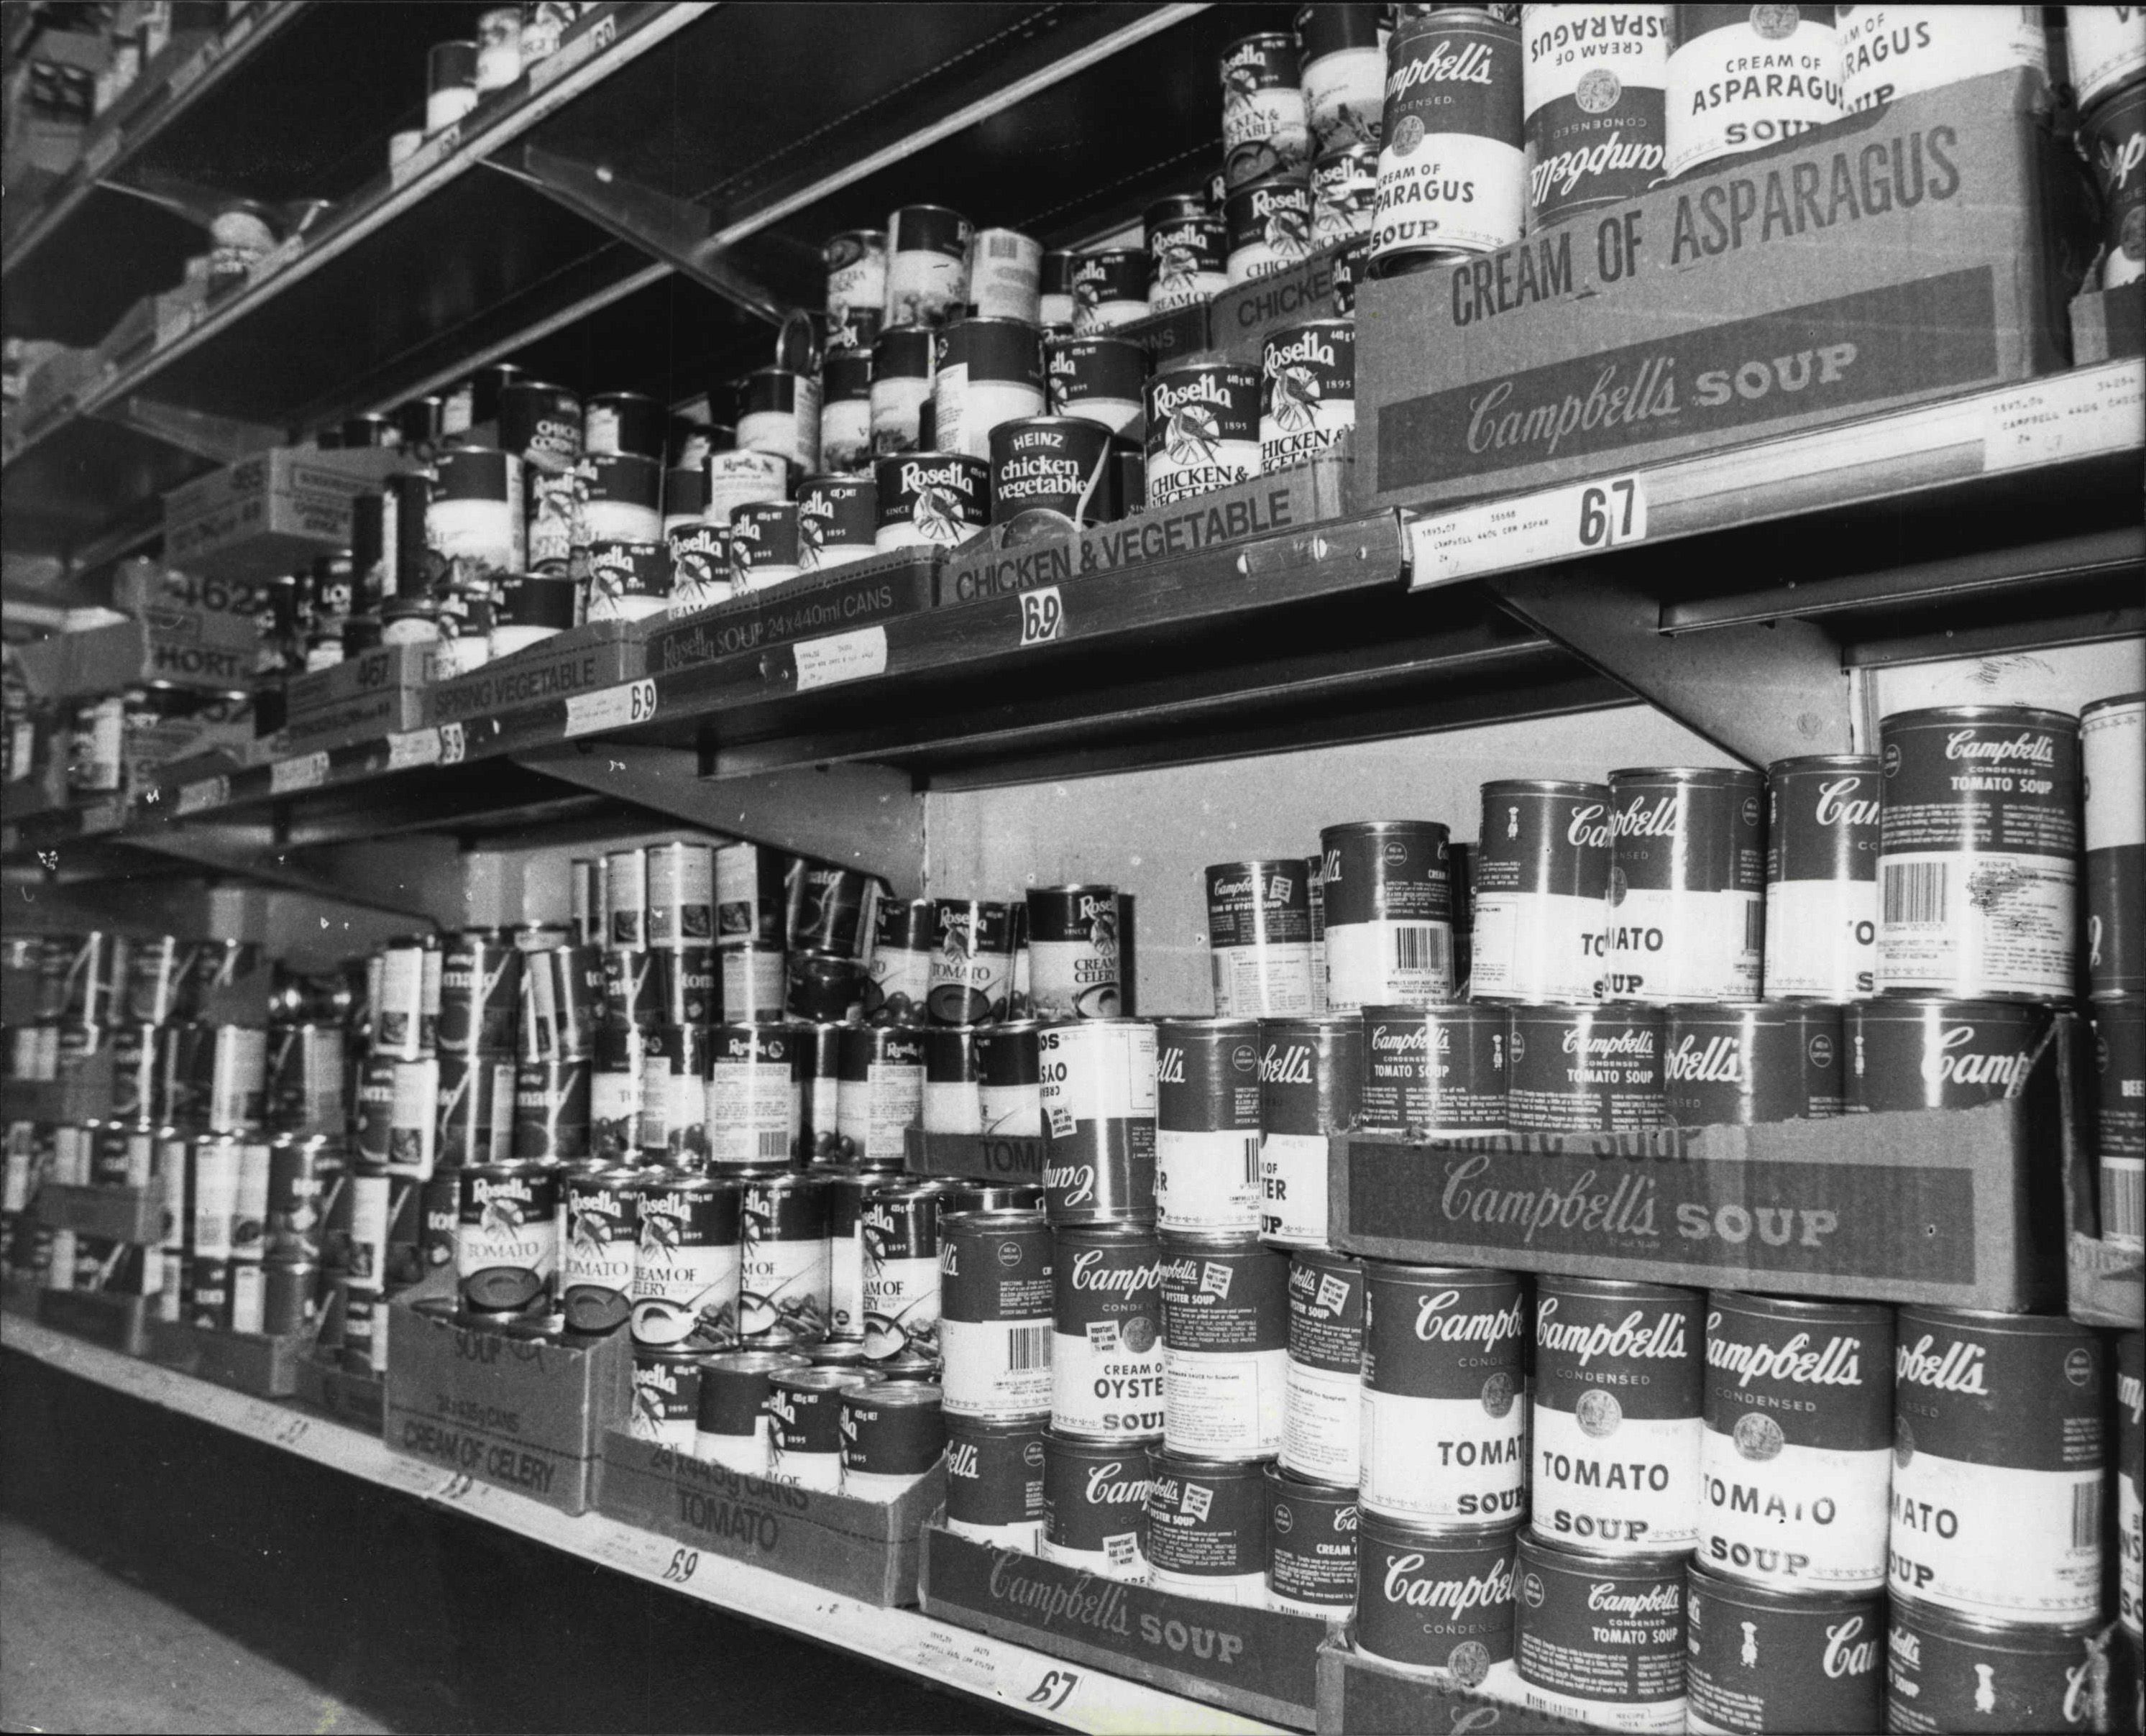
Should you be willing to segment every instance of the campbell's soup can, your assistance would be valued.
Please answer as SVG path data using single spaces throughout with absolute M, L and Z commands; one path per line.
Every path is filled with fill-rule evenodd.
M 1214 864 L 1204 870 L 1215 1011 L 1219 1017 L 1308 1015 L 1314 1009 L 1310 935 L 1310 868 L 1302 858 Z
M 1050 414 L 1097 424 L 1112 434 L 1138 441 L 1144 427 L 1143 392 L 1147 374 L 1147 354 L 1137 342 L 1105 336 L 1066 336 L 1047 337 L 1045 348 Z
M 1917 5 L 1855 4 L 1836 7 L 1843 70 L 1842 101 L 1847 112 L 1869 109 L 1907 96 L 2013 68 L 2048 72 L 2048 49 L 2041 7 L 1999 4 L 1938 7 Z
M 939 1235 L 941 1378 L 946 1408 L 951 1415 L 1000 1419 L 1047 1417 L 1051 1411 L 1054 1259 L 1051 1232 L 1041 1211 L 967 1210 L 941 1215 Z
M 1307 177 L 1299 169 L 1280 172 L 1239 186 L 1230 192 L 1224 207 L 1227 248 L 1227 278 L 1231 286 L 1241 285 L 1290 269 L 1309 257 L 1312 247 L 1312 192 Z
M 1460 1689 L 1490 1690 L 1510 1700 L 1519 1697 L 1513 1663 L 1517 1525 L 1434 1529 L 1372 1511 L 1366 1503 L 1360 1521 L 1355 1649 L 1379 1661 L 1435 1675 Z
M 1301 83 L 1307 125 L 1314 148 L 1322 155 L 1350 147 L 1376 147 L 1380 142 L 1386 64 L 1387 9 L 1376 3 L 1319 3 L 1300 6 L 1294 18 L 1301 62 Z
M 1889 1577 L 1894 1594 L 1981 1619 L 2049 1625 L 2088 1622 L 2099 1617 L 2106 1468 L 2104 1351 L 2097 1334 L 2069 1320 L 1913 1306 L 1899 1311 Z
M 2081 711 L 2086 931 L 2085 965 L 2089 993 L 2096 999 L 2146 992 L 2146 695 L 2134 694 L 2094 701 Z
M 1155 1026 L 1135 1020 L 1099 1018 L 1044 1025 L 1038 1035 L 1040 1095 L 1046 1142 L 1044 1184 L 1051 1221 L 1056 1225 L 1125 1218 L 1151 1219 L 1155 1212 L 1156 1040 Z
M 1882 794 L 1879 981 L 1884 991 L 2037 999 L 2067 998 L 2076 985 L 2076 905 L 2080 810 L 2079 720 L 2067 714 L 2023 706 L 1942 707 L 1891 716 L 1880 722 Z
M 1361 1373 L 1365 1332 L 1365 1270 L 1361 1261 L 1322 1249 L 1299 1248 L 1290 1251 L 1285 1294 L 1286 1332 L 1282 1437 L 1278 1455 L 1281 1467 L 1297 1479 L 1354 1489 L 1359 1479 L 1363 1404 Z
M 1145 1550 L 1151 1572 L 1148 1583 L 1156 1589 L 1219 1602 L 1265 1607 L 1268 1559 L 1268 1496 L 1260 1463 L 1220 1460 L 1162 1447 L 1148 1449 L 1149 1487 L 1145 1519 Z
M 998 1419 L 969 1415 L 949 1409 L 946 1414 L 946 1528 L 970 1540 L 1033 1554 L 1042 1549 L 1046 1424 L 1041 1419 Z
M 1155 374 L 1144 386 L 1145 492 L 1150 507 L 1165 506 L 1260 474 L 1259 427 L 1261 377 L 1258 369 L 1226 362 L 1181 362 Z
M 1505 1130 L 1509 1117 L 1507 1053 L 1510 1042 L 1510 1018 L 1504 1007 L 1452 1003 L 1429 1007 L 1366 1007 L 1363 1011 L 1363 1070 L 1359 1124 L 1366 1130 L 1445 1135 Z
M 2112 1245 L 2138 1250 L 2146 1246 L 2146 997 L 2094 1002 L 2090 1007 L 2098 1101 L 2097 1134 L 2101 1236 Z
M 1265 1020 L 1260 1022 L 1261 1135 L 1260 1167 L 1261 1195 L 1260 1234 L 1263 1239 L 1287 1246 L 1323 1246 L 1327 1238 L 1329 1138 L 1354 1123 L 1364 1070 L 1364 1027 L 1360 1016 L 1335 1013 L 1300 1019 Z
M 1120 1011 L 1120 926 L 1124 910 L 1115 888 L 1100 884 L 1034 887 L 1026 893 L 1027 930 L 1031 992 L 1034 1016 L 1043 1020 L 1117 1016 Z
M 1267 1496 L 1267 1600 L 1270 1608 L 1335 1622 L 1352 1612 L 1356 1595 L 1359 1511 L 1355 1489 L 1307 1480 L 1289 1474 L 1282 1464 L 1271 1463 L 1260 1467 Z
M 1707 1297 L 1699 1560 L 1710 1572 L 1803 1596 L 1833 1589 L 1872 1590 L 1884 1584 L 1892 1439 L 1894 1315 L 1884 1304 L 1808 1301 L 1715 1291 Z
M 1452 885 L 1448 870 L 1446 826 L 1427 821 L 1357 821 L 1321 829 L 1326 1000 L 1332 1013 L 1353 1012 L 1368 1005 L 1427 1005 L 1452 999 Z
M 1885 1601 L 1880 1591 L 1814 1588 L 1783 1589 L 1738 1583 L 1718 1576 L 1694 1561 L 1687 1578 L 1686 1729 L 1708 1736 L 1764 1736 L 1773 1732 L 1865 1733 L 1881 1729 Z
M 1405 18 L 1389 42 L 1378 187 L 1372 226 L 1371 257 L 1375 268 L 1390 272 L 1403 261 L 1428 254 L 1491 252 L 1520 240 L 1527 217 L 1528 166 L 1524 148 L 1521 45 L 1517 26 L 1505 18 L 1471 10 Z
M 1617 770 L 1610 774 L 1614 827 L 1610 871 L 1608 993 L 1617 998 L 1654 1002 L 1748 1000 L 1759 992 L 1764 931 L 1764 781 L 1749 771 L 1674 767 Z
M 1147 207 L 1144 215 L 1144 241 L 1149 260 L 1147 301 L 1150 310 L 1159 312 L 1200 305 L 1227 287 L 1227 227 L 1200 194 L 1170 196 Z
M 1310 153 L 1310 135 L 1295 39 L 1283 31 L 1249 36 L 1230 44 L 1220 57 L 1225 183 L 1231 190 L 1260 178 L 1285 172 L 1300 173 Z
M 1062 1435 L 1054 1429 L 1044 1437 L 1044 1559 L 1080 1569 L 1099 1578 L 1145 1585 L 1150 1579 L 1144 1539 L 1150 1482 L 1146 1449 L 1136 1444 L 1090 1441 Z
M 518 1313 L 548 1300 L 558 1267 L 558 1175 L 556 1166 L 541 1162 L 467 1165 L 461 1174 L 455 1265 L 464 1307 L 485 1314 Z
M 1984 1728 L 2016 1733 L 2109 1729 L 2107 1644 L 2095 1623 L 2056 1626 L 1992 1624 L 1895 1595 L 1889 1604 L 1886 1663 L 1886 1729 L 1890 1732 L 1934 1734 Z
M 1288 1257 L 1250 1239 L 1224 1235 L 1167 1235 L 1161 1247 L 1165 1444 L 1171 1452 L 1206 1459 L 1246 1461 L 1275 1457 L 1281 1448 L 1286 1363 Z
M 1669 55 L 1667 3 L 1610 7 L 1535 3 L 1522 7 L 1524 123 L 1531 227 L 1539 227 L 1590 209 L 1638 197 L 1662 177 L 1664 167 L 1664 95 Z
M 1834 1005 L 1801 1001 L 1769 1001 L 1729 1005 L 1679 1005 L 1668 1009 L 1664 1075 L 1668 1118 L 1679 1125 L 1744 1125 L 1832 1116 L 1844 1113 L 1847 1066 L 1840 1010 Z
M 1847 1065 L 1845 1109 L 1850 1113 L 1965 1108 L 2001 1100 L 2026 1085 L 2049 1024 L 2045 1009 L 2019 1003 L 1904 997 L 1854 1004 L 1842 1010 Z
M 1669 177 L 1681 177 L 1712 162 L 1764 149 L 1839 117 L 1844 107 L 1841 47 L 1833 5 L 1674 4 L 1670 7 L 1670 45 L 1665 96 L 1665 167 Z
M 1157 1022 L 1156 1206 L 1158 1222 L 1164 1230 L 1256 1235 L 1260 1221 L 1260 1025 L 1255 1020 L 1162 1020 Z
M 1273 475 L 1338 445 L 1355 424 L 1355 331 L 1353 319 L 1328 319 L 1285 327 L 1266 337 L 1262 347 L 1262 386 L 1260 434 L 1262 473 Z
M 741 1191 L 731 1179 L 656 1171 L 644 1176 L 638 1195 L 641 1225 L 631 1287 L 631 1332 L 636 1344 L 661 1346 L 692 1343 L 705 1349 L 729 1345 L 736 1336 L 741 1250 Z
M 1607 1556 L 1552 1544 L 1524 1534 L 1518 1539 L 1515 1614 L 1515 1666 L 1525 1704 L 1603 1729 L 1680 1736 L 1685 1729 L 1686 1555 L 1677 1550 Z
M 1360 1494 L 1366 1511 L 1441 1529 L 1510 1523 L 1522 1516 L 1526 1503 L 1525 1301 L 1516 1275 L 1505 1271 L 1366 1262 L 1366 1321 Z
M 921 325 L 937 327 L 959 317 L 969 301 L 969 258 L 975 228 L 967 218 L 944 207 L 916 204 L 897 208 L 888 219 L 885 316 L 888 326 Z
M 1610 1556 L 1641 1556 L 1692 1548 L 1699 1534 L 1704 1329 L 1701 1293 L 1674 1286 L 1545 1274 L 1536 1282 L 1531 1441 L 1531 1525 L 1536 1535 L 1559 1545 Z
M 1161 1438 L 1164 1428 L 1164 1348 L 1162 1339 L 1162 1253 L 1155 1232 L 1145 1225 L 1122 1223 L 1071 1226 L 1054 1231 L 1051 1421 L 1059 1434 L 1106 1441 L 1132 1442 Z
M 1482 821 L 1473 861 L 1470 995 L 1472 999 L 1530 1002 L 1591 1000 L 1600 994 L 1607 965 L 1606 907 L 1614 823 L 1610 789 L 1604 785 L 1551 780 L 1510 780 L 1486 783 L 1482 789 Z
M 2123 6 L 2068 6 L 2064 8 L 2069 66 L 2080 109 L 2087 110 L 2114 92 L 2139 82 L 2146 72 L 2146 33 L 2139 7 Z
M 1515 1132 L 1618 1132 L 1658 1126 L 1666 1116 L 1664 1071 L 1665 1019 L 1662 1008 L 1629 1002 L 1611 1002 L 1596 1005 L 1515 1006 L 1510 1010 L 1508 1126 Z
M 1842 1002 L 1869 997 L 1877 991 L 1878 867 L 1880 839 L 1880 762 L 1877 756 L 1821 756 L 1779 761 L 1768 766 L 1764 984 L 1767 998 L 1803 998 Z

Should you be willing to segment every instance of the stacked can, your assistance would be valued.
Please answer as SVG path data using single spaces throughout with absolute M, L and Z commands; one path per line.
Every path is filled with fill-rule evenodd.
M 2104 1240 L 2136 1250 L 2146 1246 L 2146 920 L 2140 913 L 2146 900 L 2146 695 L 2131 694 L 2093 701 L 2081 713 L 2086 935 L 2084 969 L 2096 1062 L 2100 1226 Z

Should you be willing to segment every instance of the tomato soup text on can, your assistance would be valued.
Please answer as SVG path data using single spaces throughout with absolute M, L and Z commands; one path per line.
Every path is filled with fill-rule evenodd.
M 1764 784 L 1757 773 L 1743 771 L 1674 767 L 1618 770 L 1610 774 L 1614 828 L 1610 892 L 1610 955 L 1607 992 L 1617 998 L 1655 1002 L 1742 1000 L 1755 997 L 1760 983 L 1763 927 Z

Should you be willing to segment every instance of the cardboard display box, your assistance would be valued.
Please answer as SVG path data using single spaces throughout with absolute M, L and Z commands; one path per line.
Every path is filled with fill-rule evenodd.
M 608 1516 L 700 1549 L 751 1564 L 881 1607 L 915 1603 L 920 1559 L 919 1528 L 945 1501 L 944 1469 L 936 1469 L 894 1502 L 876 1502 L 753 1478 L 616 1428 L 605 1435 L 597 1508 Z
M 1353 308 L 1350 286 L 1361 280 L 1369 239 L 1360 237 L 1322 249 L 1293 268 L 1225 290 L 1208 304 L 1208 348 L 1225 359 L 1257 367 L 1262 363 L 1265 339 L 1277 331 L 1312 320 L 1340 317 L 1345 307 Z
M 649 632 L 660 621 L 595 621 L 560 632 L 535 646 L 432 686 L 424 696 L 423 722 L 438 725 L 568 698 L 642 677 L 646 672 Z
M 417 1302 L 453 1295 L 452 1274 L 402 1291 L 391 1301 L 383 1439 L 390 1448 L 529 1497 L 573 1515 L 586 1511 L 593 1501 L 603 1432 L 626 1418 L 631 1399 L 631 1354 L 627 1334 L 620 1330 L 586 1349 L 532 1340 L 419 1311 Z
M 382 476 L 410 466 L 407 456 L 390 448 L 350 448 L 322 452 L 308 448 L 277 447 L 187 484 L 165 496 L 165 557 L 172 563 L 208 577 L 270 579 L 300 562 L 349 546 L 353 496 L 377 486 Z
M 245 691 L 251 685 L 257 658 L 257 636 L 252 623 L 204 611 L 159 611 L 154 620 L 127 620 L 24 644 L 17 651 L 24 680 L 34 698 L 53 702 L 92 698 L 151 684 L 222 693 Z
M 726 657 L 826 634 L 858 629 L 933 606 L 935 575 L 945 556 L 934 552 L 905 551 L 848 565 L 824 576 L 746 593 L 688 615 L 653 623 L 647 646 L 646 673 L 660 676 Z
M 332 1352 L 301 1356 L 297 1364 L 294 1395 L 300 1401 L 351 1427 L 375 1436 L 382 1434 L 385 1421 L 385 1382 L 382 1379 L 356 1374 L 330 1359 Z
M 1761 1291 L 2022 1312 L 2055 1309 L 2064 1301 L 2064 1173 L 2086 1146 L 2075 1111 L 2077 1020 L 2067 1014 L 2054 1021 L 2020 1095 L 1975 1109 L 1889 1113 L 1618 1135 L 1495 1135 L 1417 1143 L 1400 1135 L 1341 1134 L 1330 1141 L 1330 1225 L 1335 1246 L 1374 1260 L 1487 1266 Z
M 1358 425 L 1367 500 L 1420 506 L 1548 484 L 1848 419 L 2054 371 L 2067 361 L 2066 309 L 2092 255 L 2091 204 L 2079 161 L 2049 130 L 2042 75 L 2018 70 L 1965 81 L 1842 118 L 1775 147 L 1545 230 L 1505 250 L 1360 286 L 1358 293 Z
M 1483 1731 L 1513 1734 L 1581 1732 L 1601 1728 L 1453 1685 L 1356 1654 L 1344 1638 L 1335 1636 L 1322 1645 L 1317 1660 L 1317 1730 L 1320 1736 L 1400 1736 L 1423 1731 Z
M 112 1186 L 63 1185 L 47 1181 L 39 1190 L 37 1200 L 37 1220 L 44 1225 L 107 1240 L 152 1245 L 162 1239 L 167 1205 L 162 1189 L 143 1190 Z
M 1071 536 L 1000 548 L 983 538 L 951 556 L 938 580 L 937 601 L 941 606 L 966 603 L 1198 553 L 1245 538 L 1282 534 L 1345 515 L 1355 504 L 1354 463 L 1346 446 L 1272 475 L 1260 476 L 1165 506 L 1159 506 Z
M 147 1353 L 151 1359 L 196 1377 L 262 1397 L 285 1397 L 298 1391 L 299 1371 L 314 1341 L 311 1332 L 276 1335 L 203 1329 L 182 1322 L 154 1320 L 149 1323 Z
M 2084 367 L 2107 361 L 2146 354 L 2146 280 L 2139 280 L 2112 290 L 2088 289 L 2074 297 L 2069 308 L 2074 367 Z
M 123 1354 L 140 1357 L 147 1353 L 148 1298 L 89 1291 L 45 1290 L 37 1292 L 37 1317 L 40 1324 Z
M 928 1615 L 1252 1718 L 1310 1731 L 1315 1722 L 1317 1653 L 1330 1628 L 1320 1619 L 1198 1599 L 1097 1578 L 1085 1570 L 959 1537 L 935 1524 L 924 1529 L 921 1602 Z
M 995 1183 L 1041 1183 L 1044 1166 L 1044 1143 L 1041 1136 L 926 1133 L 912 1128 L 906 1133 L 905 1166 L 911 1174 L 958 1177 Z
M 440 649 L 435 645 L 378 646 L 326 669 L 293 676 L 285 684 L 286 721 L 330 711 L 382 691 L 422 689 L 437 679 Z

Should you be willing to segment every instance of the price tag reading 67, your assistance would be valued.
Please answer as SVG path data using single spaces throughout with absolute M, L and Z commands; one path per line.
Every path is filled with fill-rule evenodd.
M 1647 535 L 1646 492 L 1637 477 L 1628 476 L 1584 485 L 1579 490 L 1578 542 L 1582 548 L 1600 549 L 1644 540 Z
M 1041 587 L 1021 593 L 1021 630 L 1020 642 L 1021 647 L 1056 641 L 1061 636 L 1065 619 L 1061 595 L 1057 586 Z

